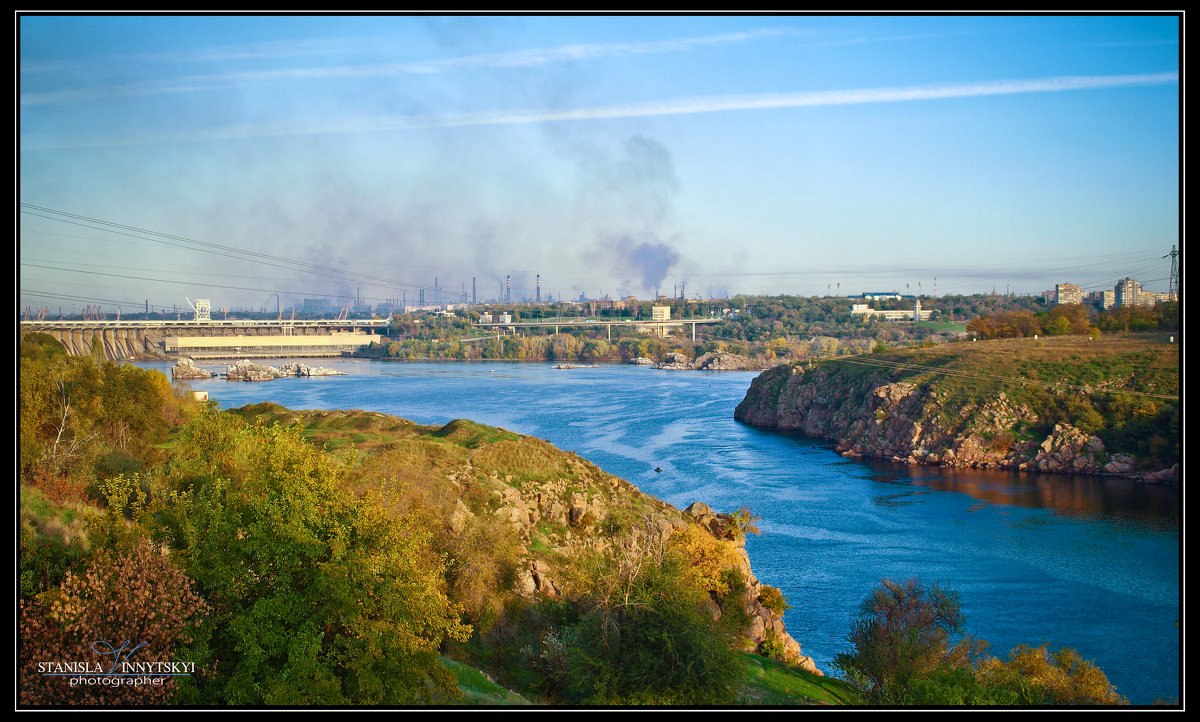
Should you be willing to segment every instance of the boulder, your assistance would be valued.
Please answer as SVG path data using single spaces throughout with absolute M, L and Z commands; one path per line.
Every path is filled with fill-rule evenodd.
M 691 362 L 685 355 L 676 352 L 672 352 L 667 354 L 662 362 L 653 365 L 654 369 L 675 370 L 688 370 L 693 368 Z
M 181 381 L 186 380 L 208 379 L 216 375 L 197 366 L 192 358 L 183 356 L 171 370 L 172 379 Z
M 288 376 L 307 377 L 317 376 L 348 375 L 344 372 L 326 367 L 311 367 L 301 363 L 295 362 L 290 362 L 282 365 L 279 369 L 282 375 Z
M 283 375 L 278 368 L 259 364 L 243 359 L 227 367 L 225 378 L 230 381 L 245 381 L 250 382 L 267 381 L 279 378 Z

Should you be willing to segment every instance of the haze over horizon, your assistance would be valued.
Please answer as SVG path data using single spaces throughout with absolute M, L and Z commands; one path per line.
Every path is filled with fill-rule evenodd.
M 1151 290 L 1167 290 L 1170 247 L 1180 247 L 1180 17 L 1175 15 L 643 16 L 539 16 L 69 15 L 19 15 L 19 307 L 184 306 L 184 296 L 210 298 L 215 307 L 285 307 L 307 298 L 360 296 L 371 305 L 434 287 L 494 299 L 510 275 L 513 299 L 533 297 L 538 273 L 543 294 L 560 298 L 668 294 L 684 286 L 689 298 L 750 294 L 848 295 L 869 291 L 1037 294 L 1065 281 L 1098 291 L 1129 275 Z

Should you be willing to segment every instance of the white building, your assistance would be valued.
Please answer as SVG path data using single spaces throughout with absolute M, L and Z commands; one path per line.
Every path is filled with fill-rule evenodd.
M 851 316 L 860 315 L 866 317 L 881 317 L 887 321 L 899 322 L 908 321 L 928 321 L 932 314 L 932 310 L 921 310 L 919 299 L 915 302 L 913 310 L 877 310 L 872 308 L 867 304 L 853 304 L 851 310 Z

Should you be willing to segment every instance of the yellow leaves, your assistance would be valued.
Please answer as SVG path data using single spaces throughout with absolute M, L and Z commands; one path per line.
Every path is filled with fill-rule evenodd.
M 685 529 L 670 536 L 669 546 L 685 558 L 685 573 L 695 585 L 709 592 L 722 596 L 726 595 L 731 591 L 728 584 L 723 578 L 725 572 L 736 567 L 736 558 L 731 544 L 718 540 L 697 526 L 691 524 Z
M 982 662 L 977 669 L 977 677 L 984 682 L 996 683 L 1005 681 L 1018 684 L 1027 690 L 1032 698 L 1021 702 L 1036 704 L 1067 705 L 1123 705 L 1128 703 L 1115 689 L 1101 670 L 1090 662 L 1085 660 L 1073 649 L 1063 648 L 1053 653 L 1048 653 L 1047 644 L 1036 647 L 1019 645 L 1012 650 L 1006 663 L 992 657 Z

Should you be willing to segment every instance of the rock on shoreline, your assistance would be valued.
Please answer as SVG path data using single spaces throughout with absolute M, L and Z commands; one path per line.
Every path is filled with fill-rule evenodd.
M 710 371 L 733 370 L 753 370 L 761 368 L 748 358 L 737 354 L 708 352 L 690 361 L 683 353 L 668 353 L 662 362 L 652 365 L 654 369 L 673 370 L 703 370 Z M 642 359 L 636 361 L 641 364 Z
M 348 375 L 344 372 L 326 367 L 312 367 L 296 362 L 286 363 L 277 368 L 243 359 L 227 366 L 224 376 L 228 381 L 243 381 L 252 382 L 267 381 L 285 377 L 298 377 Z M 172 379 L 176 381 L 206 379 L 216 377 L 219 373 L 199 368 L 191 357 L 182 357 L 171 370 Z
M 202 369 L 197 366 L 192 358 L 188 357 L 182 357 L 171 370 L 171 375 L 173 380 L 195 380 L 212 378 L 218 374 Z

